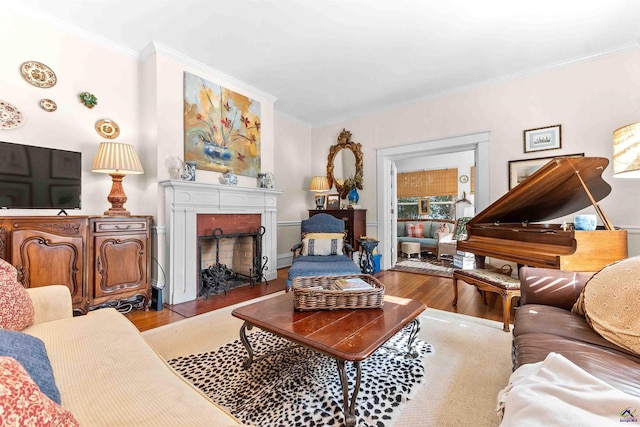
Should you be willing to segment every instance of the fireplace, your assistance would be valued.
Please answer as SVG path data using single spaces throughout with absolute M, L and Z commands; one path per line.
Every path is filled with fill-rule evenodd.
M 267 270 L 268 255 L 262 255 L 262 240 L 267 231 L 261 224 L 261 214 L 197 214 L 198 252 L 199 284 L 198 295 L 207 297 L 211 294 L 225 293 L 229 289 L 247 284 L 253 286 L 264 279 L 264 274 Z
M 198 297 L 200 282 L 200 267 L 198 263 L 198 234 L 212 233 L 214 228 L 220 228 L 228 233 L 254 231 L 260 226 L 264 227 L 264 234 L 260 241 L 262 257 L 266 257 L 262 280 L 274 280 L 277 276 L 277 198 L 283 191 L 273 189 L 251 188 L 173 180 L 159 182 L 164 189 L 164 195 L 166 234 L 164 245 L 159 244 L 159 250 L 164 249 L 164 267 L 166 278 L 163 294 L 164 300 L 171 305 L 194 300 Z M 223 223 L 217 223 L 218 218 L 228 222 L 233 217 L 236 224 L 246 224 L 246 215 L 255 215 L 259 220 L 251 219 L 251 230 L 231 229 Z M 208 230 L 204 229 L 198 230 L 198 219 L 200 215 L 216 219 L 215 226 L 211 223 Z

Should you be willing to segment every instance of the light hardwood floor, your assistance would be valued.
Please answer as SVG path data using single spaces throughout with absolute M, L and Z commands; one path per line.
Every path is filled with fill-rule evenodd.
M 460 283 L 457 307 L 452 307 L 453 293 L 452 279 L 419 274 L 387 270 L 374 274 L 385 286 L 385 294 L 419 300 L 431 308 L 469 315 L 492 320 L 502 321 L 502 307 L 500 297 L 494 293 L 488 293 L 486 306 L 475 287 Z M 229 291 L 227 295 L 210 296 L 207 300 L 200 298 L 195 301 L 174 305 L 165 305 L 162 310 L 137 311 L 127 314 L 128 318 L 142 331 L 168 324 L 199 314 L 217 309 L 285 289 L 286 279 L 288 269 L 278 269 L 278 278 L 267 285 L 263 282 L 252 287 L 247 286 Z

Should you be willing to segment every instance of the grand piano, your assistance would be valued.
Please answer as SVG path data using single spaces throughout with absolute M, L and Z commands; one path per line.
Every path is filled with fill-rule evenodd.
M 627 257 L 627 230 L 616 229 L 596 203 L 611 193 L 611 187 L 602 178 L 602 173 L 609 163 L 608 159 L 599 157 L 555 157 L 467 223 L 467 240 L 457 241 L 457 250 L 475 254 L 477 268 L 484 268 L 486 256 L 525 265 L 581 272 L 595 272 L 613 262 Z M 549 223 L 547 222 L 579 211 L 592 204 L 603 225 L 593 231 L 575 230 L 572 223 Z

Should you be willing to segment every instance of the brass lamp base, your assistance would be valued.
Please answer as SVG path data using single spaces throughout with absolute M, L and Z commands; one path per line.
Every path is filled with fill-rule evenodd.
M 123 207 L 125 202 L 128 200 L 123 188 L 122 181 L 126 174 L 116 173 L 111 173 L 109 174 L 112 178 L 112 187 L 107 199 L 112 206 L 104 212 L 104 216 L 117 217 L 124 217 L 131 216 L 130 212 Z

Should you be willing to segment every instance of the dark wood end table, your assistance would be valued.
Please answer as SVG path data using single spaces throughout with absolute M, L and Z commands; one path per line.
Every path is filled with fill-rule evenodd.
M 420 329 L 419 315 L 426 309 L 425 305 L 418 301 L 385 295 L 385 302 L 382 308 L 366 309 L 299 311 L 294 310 L 292 292 L 234 309 L 232 315 L 245 321 L 240 330 L 240 338 L 249 354 L 244 364 L 245 369 L 255 361 L 263 359 L 266 355 L 255 358 L 246 331 L 254 326 L 282 337 L 292 342 L 333 357 L 336 361 L 343 392 L 343 401 L 346 425 L 352 427 L 356 424 L 355 405 L 361 379 L 361 371 L 360 362 L 369 357 L 405 326 L 411 324 L 411 335 L 406 353 L 407 357 L 418 357 L 417 352 L 413 348 L 413 343 Z M 346 361 L 352 362 L 356 369 L 356 383 L 350 399 L 345 368 Z

